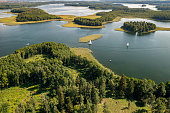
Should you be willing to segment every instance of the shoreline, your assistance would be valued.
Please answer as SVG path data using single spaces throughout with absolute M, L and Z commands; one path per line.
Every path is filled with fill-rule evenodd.
M 3 25 L 13 26 L 14 25 L 31 24 L 40 23 L 54 21 L 67 21 L 67 23 L 63 25 L 62 26 L 62 27 L 77 28 L 81 28 L 96 29 L 104 28 L 106 27 L 105 24 L 114 22 L 118 22 L 121 21 L 122 18 L 130 18 L 135 19 L 133 18 L 140 19 L 145 19 L 157 21 L 162 22 L 167 22 L 169 21 L 159 20 L 155 20 L 151 18 L 141 18 L 129 16 L 123 17 L 118 16 L 114 19 L 111 21 L 104 22 L 103 21 L 102 26 L 89 26 L 76 24 L 73 22 L 74 18 L 79 17 L 93 19 L 100 18 L 100 16 L 96 16 L 96 14 L 84 16 L 80 16 L 68 15 L 55 15 L 62 18 L 63 19 L 51 19 L 47 20 L 35 21 L 19 22 L 16 22 L 16 18 L 18 14 L 19 13 L 5 12 L 4 13 L 14 14 L 15 16 L 8 17 L 2 18 L 0 18 L 0 23 L 3 23 Z M 150 31 L 150 32 L 159 31 L 170 31 L 170 28 L 157 27 L 157 29 L 155 30 Z M 119 28 L 114 29 L 117 31 L 121 31 L 128 32 L 128 31 L 123 30 Z
M 52 21 L 60 21 L 60 19 L 53 19 L 38 21 L 34 21 L 20 22 L 16 22 L 16 16 L 12 16 L 10 17 L 0 18 L 0 23 L 4 23 L 2 24 L 5 25 L 11 26 L 16 25 L 29 24 L 40 23 Z
M 87 48 L 70 48 L 70 52 L 71 50 L 75 55 L 80 56 L 83 58 L 88 58 L 86 59 L 95 63 L 101 67 L 102 68 L 109 71 L 109 72 L 113 74 L 114 77 L 120 77 L 120 76 L 116 74 L 110 69 L 104 66 L 94 57 L 92 53 L 93 53 L 92 50 L 91 50 Z
M 149 32 L 145 32 L 141 34 L 151 33 L 157 31 L 170 31 L 170 28 L 158 27 L 155 28 L 157 29 L 151 30 Z M 125 30 L 121 28 L 117 28 L 113 30 L 117 31 L 130 32 L 130 31 Z

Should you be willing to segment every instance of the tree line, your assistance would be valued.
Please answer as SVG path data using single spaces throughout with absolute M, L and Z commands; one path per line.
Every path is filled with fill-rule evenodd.
M 12 9 L 11 12 L 14 13 L 18 13 L 17 18 L 16 16 L 16 21 L 19 22 L 36 21 L 46 20 L 53 19 L 61 19 L 61 17 L 57 17 L 57 16 L 49 14 L 46 12 L 40 9 L 36 8 L 20 8 L 18 9 Z
M 156 20 L 161 20 L 166 21 L 170 20 L 170 11 L 155 11 L 147 9 L 143 9 L 135 8 L 131 9 L 129 8 L 125 10 L 113 10 L 109 12 L 102 12 L 96 13 L 97 16 L 101 16 L 100 18 L 92 19 L 78 17 L 74 19 L 74 22 L 77 24 L 91 26 L 96 26 L 100 25 L 101 26 L 103 22 L 106 22 L 111 21 L 116 17 L 121 17 L 123 18 L 131 16 L 133 17 L 142 18 L 150 18 Z
M 71 1 L 56 1 L 42 2 L 29 2 L 31 1 L 27 2 L 16 2 L 18 1 L 14 2 L 15 1 L 11 2 L 0 2 L 0 9 L 8 9 L 19 8 L 32 7 L 36 7 L 41 5 L 54 4 L 61 4 L 70 3 L 74 3 L 74 1 L 69 2 Z
M 78 17 L 74 19 L 74 21 L 76 24 L 90 26 L 102 26 L 102 23 L 105 22 L 112 21 L 115 17 L 115 15 L 105 14 L 107 15 L 102 15 L 100 18 L 92 19 Z
M 128 8 L 127 10 L 113 10 L 109 12 L 100 12 L 95 15 L 99 16 L 104 15 L 109 15 L 107 14 L 111 15 L 115 15 L 116 17 L 118 16 L 123 18 L 126 17 L 133 16 L 131 17 L 144 18 L 149 18 L 157 20 L 170 20 L 170 11 L 166 10 L 168 11 L 163 10 L 161 11 L 155 11 L 147 9 L 138 8 L 134 8 L 132 9 Z
M 124 22 L 123 26 L 121 28 L 128 31 L 132 32 L 145 33 L 146 33 L 152 30 L 156 29 L 156 25 L 152 23 L 143 21 L 144 22 L 129 21 L 131 22 Z
M 78 3 L 67 3 L 63 4 L 66 6 L 70 6 L 83 7 L 89 7 L 90 9 L 103 10 L 107 10 L 111 9 L 118 10 L 125 10 L 129 7 L 125 6 L 124 6 L 120 4 L 113 4 L 109 2 L 89 2 L 91 3 L 84 2 L 80 3 L 82 2 Z
M 10 9 L 17 8 L 30 7 L 35 7 L 41 5 L 45 5 L 49 3 L 45 2 L 18 2 L 20 3 L 16 2 L 0 2 L 0 9 Z
M 162 82 L 158 84 L 151 80 L 143 79 L 130 78 L 125 76 L 120 76 L 116 77 L 111 72 L 107 70 L 102 68 L 94 62 L 90 61 L 86 59 L 76 55 L 70 51 L 70 48 L 63 44 L 59 44 L 52 42 L 44 42 L 44 43 L 32 45 L 27 47 L 16 50 L 14 53 L 6 57 L 0 59 L 0 85 L 1 89 L 10 87 L 15 86 L 21 86 L 28 83 L 39 84 L 41 88 L 49 88 L 49 93 L 43 96 L 39 102 L 41 106 L 37 108 L 37 103 L 33 97 L 25 103 L 21 102 L 15 110 L 16 113 L 25 112 L 42 112 L 51 113 L 66 112 L 70 113 L 75 112 L 82 113 L 80 112 L 91 113 L 97 113 L 97 105 L 103 100 L 101 99 L 109 97 L 116 98 L 126 98 L 132 100 L 136 100 L 143 106 L 148 104 L 152 106 L 154 112 L 165 112 L 169 109 L 170 95 L 170 80 L 166 84 Z M 25 62 L 25 58 L 26 59 L 38 54 L 42 54 L 48 56 L 42 60 L 37 61 L 33 62 Z M 69 68 L 76 69 L 79 73 L 79 75 L 75 77 L 69 70 Z M 0 105 L 0 111 L 5 109 L 7 105 L 5 102 Z M 103 109 L 106 111 L 108 109 Z
M 91 19 L 78 17 L 74 19 L 74 21 L 76 24 L 90 26 L 102 26 L 102 22 L 96 19 Z

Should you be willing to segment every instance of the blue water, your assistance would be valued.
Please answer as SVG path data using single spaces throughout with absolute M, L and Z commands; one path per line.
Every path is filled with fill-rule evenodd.
M 170 64 L 170 31 L 159 31 L 145 35 L 141 36 L 137 36 L 133 34 L 126 33 L 114 30 L 115 28 L 119 28 L 126 21 L 146 21 L 154 23 L 160 27 L 170 27 L 170 23 L 166 22 L 158 22 L 150 20 L 140 19 L 123 19 L 119 22 L 117 22 L 106 24 L 106 28 L 98 29 L 67 28 L 60 26 L 67 22 L 61 21 L 55 21 L 43 23 L 31 24 L 12 26 L 6 26 L 0 23 L 0 56 L 4 56 L 14 52 L 15 50 L 26 46 L 27 43 L 34 44 L 44 42 L 52 42 L 63 43 L 71 47 L 88 47 L 88 44 L 84 43 L 78 43 L 79 38 L 89 35 L 96 34 L 104 34 L 104 36 L 100 39 L 93 41 L 93 44 L 90 49 L 93 51 L 93 54 L 97 60 L 105 66 L 113 70 L 117 74 L 121 75 L 124 74 L 130 77 L 143 78 L 148 78 L 153 80 L 157 82 L 170 80 L 170 68 L 169 70 Z M 126 46 L 127 41 L 131 44 L 127 50 Z M 109 62 L 110 59 L 113 62 Z

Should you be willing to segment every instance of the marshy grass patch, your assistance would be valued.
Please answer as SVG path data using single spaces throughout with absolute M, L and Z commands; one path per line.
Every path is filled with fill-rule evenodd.
M 94 35 L 89 35 L 81 38 L 80 37 L 79 42 L 85 43 L 90 41 L 91 40 L 96 40 L 104 36 L 102 35 L 104 34 L 92 34 Z

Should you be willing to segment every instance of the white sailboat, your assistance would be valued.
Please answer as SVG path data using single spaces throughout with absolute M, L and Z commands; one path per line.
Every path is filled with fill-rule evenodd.
M 92 41 L 90 40 L 88 44 L 91 45 L 92 45 Z
M 127 48 L 129 47 L 129 42 L 126 44 Z
M 27 43 L 26 46 L 29 46 L 31 44 Z

